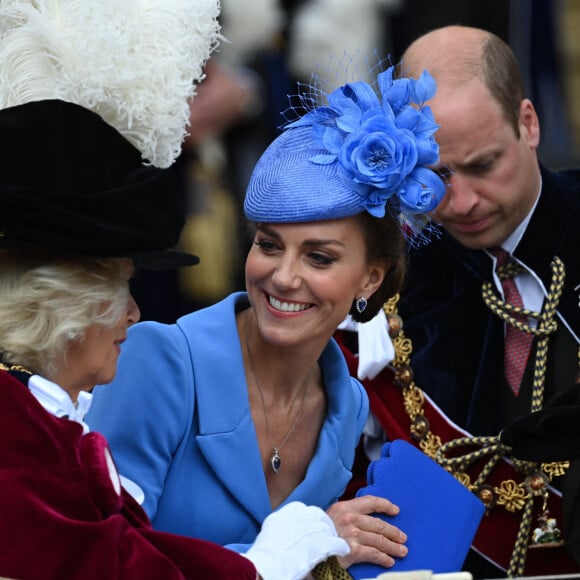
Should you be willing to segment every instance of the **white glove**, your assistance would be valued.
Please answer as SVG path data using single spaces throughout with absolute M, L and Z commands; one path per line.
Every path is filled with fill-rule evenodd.
M 332 520 L 322 509 L 297 502 L 291 502 L 271 514 L 264 520 L 261 530 L 252 546 L 244 555 L 252 561 L 263 580 L 302 580 L 319 563 L 334 555 L 345 556 L 351 551 L 347 542 L 338 536 Z

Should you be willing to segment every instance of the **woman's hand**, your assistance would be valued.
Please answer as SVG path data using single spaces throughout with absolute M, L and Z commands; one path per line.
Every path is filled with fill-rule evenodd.
M 327 511 L 335 526 L 340 537 L 347 541 L 351 549 L 350 553 L 346 556 L 338 558 L 340 563 L 345 569 L 354 563 L 367 562 L 389 568 L 393 566 L 395 558 L 405 557 L 408 550 L 404 544 L 407 539 L 406 534 L 394 526 L 371 514 L 378 513 L 393 516 L 399 512 L 399 508 L 388 500 L 375 496 L 368 495 L 361 497 L 335 503 Z

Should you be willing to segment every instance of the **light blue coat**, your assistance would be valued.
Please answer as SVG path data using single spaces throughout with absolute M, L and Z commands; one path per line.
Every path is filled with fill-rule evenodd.
M 256 435 L 251 417 L 241 350 L 235 322 L 235 313 L 249 306 L 246 293 L 235 293 L 216 305 L 185 316 L 172 325 L 144 322 L 130 329 L 129 340 L 124 344 L 115 383 L 97 388 L 87 421 L 93 430 L 102 432 L 109 440 L 119 471 L 139 484 L 145 492 L 144 507 L 157 529 L 210 540 L 223 545 L 252 543 L 271 508 Z M 319 361 L 326 387 L 328 408 L 315 453 L 304 479 L 284 503 L 296 500 L 325 509 L 339 498 L 350 478 L 355 449 L 368 414 L 368 401 L 364 389 L 356 379 L 351 378 L 339 348 L 333 339 L 323 352 Z

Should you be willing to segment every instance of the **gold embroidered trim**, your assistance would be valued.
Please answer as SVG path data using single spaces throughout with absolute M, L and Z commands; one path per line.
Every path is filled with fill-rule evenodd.
M 22 372 L 31 375 L 34 374 L 26 368 L 21 365 L 8 365 L 4 363 L 0 362 L 0 370 L 9 371 L 13 371 Z

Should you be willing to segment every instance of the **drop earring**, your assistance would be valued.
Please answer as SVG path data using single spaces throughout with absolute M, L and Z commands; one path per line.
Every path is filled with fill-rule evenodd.
M 366 308 L 368 303 L 366 298 L 363 296 L 359 297 L 361 298 L 356 299 L 355 304 L 356 309 L 358 313 L 362 313 Z

